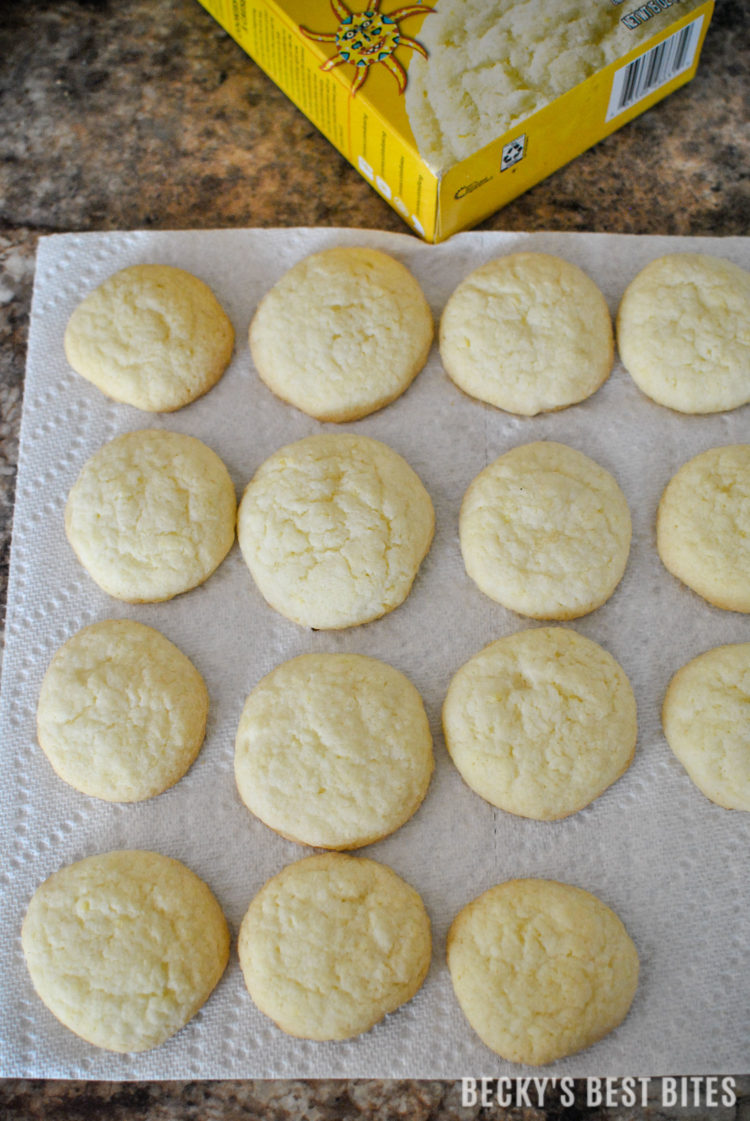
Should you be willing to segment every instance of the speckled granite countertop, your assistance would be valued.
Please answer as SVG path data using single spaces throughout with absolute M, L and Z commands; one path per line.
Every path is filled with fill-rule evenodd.
M 5 599 L 28 319 L 37 238 L 45 233 L 76 230 L 317 225 L 406 230 L 399 219 L 194 0 L 3 0 L 0 21 L 0 598 Z M 750 34 L 744 0 L 719 0 L 696 80 L 484 222 L 488 229 L 734 235 L 750 232 L 748 105 Z M 736 1121 L 750 1120 L 750 1076 L 741 1076 L 736 1105 L 709 1110 L 664 1108 L 656 1079 L 645 1105 L 587 1108 L 582 1086 L 574 1109 L 565 1112 L 553 1093 L 544 1108 L 462 1107 L 457 1087 L 451 1083 L 297 1082 L 94 1084 L 9 1080 L 0 1084 L 0 1119 L 88 1119 L 254 1118 L 275 1121 L 408 1118 L 412 1121 L 569 1116 L 626 1118 L 703 1117 Z

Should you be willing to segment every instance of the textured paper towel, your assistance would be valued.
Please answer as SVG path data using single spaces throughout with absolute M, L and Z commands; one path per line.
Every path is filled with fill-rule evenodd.
M 750 639 L 750 619 L 710 607 L 668 575 L 655 553 L 654 518 L 661 489 L 684 460 L 713 445 L 749 439 L 749 410 L 700 418 L 679 416 L 643 398 L 620 365 L 591 400 L 562 412 L 529 419 L 511 417 L 462 395 L 443 373 L 436 350 L 406 395 L 380 413 L 343 428 L 385 440 L 411 463 L 432 495 L 437 515 L 436 539 L 407 602 L 382 620 L 341 633 L 305 631 L 270 610 L 256 590 L 236 548 L 205 585 L 164 605 L 127 606 L 107 598 L 78 566 L 63 534 L 63 507 L 69 489 L 87 456 L 120 432 L 155 425 L 199 436 L 224 459 L 240 493 L 260 463 L 279 446 L 325 427 L 272 397 L 252 368 L 246 341 L 248 323 L 262 294 L 296 259 L 334 243 L 375 245 L 398 256 L 421 280 L 436 317 L 459 279 L 490 257 L 521 248 L 555 252 L 585 268 L 604 290 L 613 313 L 627 281 L 652 257 L 674 250 L 703 248 L 750 267 L 750 241 L 563 234 L 468 233 L 429 247 L 407 236 L 332 229 L 117 233 L 55 236 L 40 242 L 29 347 L 2 688 L 2 1007 L 0 1011 L 0 1075 L 107 1079 L 241 1077 L 452 1077 L 525 1073 L 488 1052 L 467 1025 L 454 999 L 445 963 L 445 935 L 456 911 L 491 884 L 515 876 L 541 876 L 572 882 L 595 893 L 619 913 L 639 948 L 642 980 L 629 1017 L 617 1031 L 589 1050 L 540 1072 L 559 1076 L 740 1072 L 749 1069 L 750 815 L 721 810 L 699 794 L 671 754 L 661 733 L 659 713 L 666 682 L 681 664 L 710 645 Z M 33 889 L 59 866 L 116 847 L 150 847 L 184 861 L 212 886 L 235 933 L 251 897 L 272 873 L 309 851 L 279 838 L 248 814 L 234 790 L 232 743 L 245 696 L 260 677 L 285 658 L 314 650 L 363 652 L 387 660 L 409 675 L 424 696 L 435 738 L 437 768 L 426 802 L 406 827 L 363 852 L 390 865 L 422 893 L 434 926 L 433 968 L 417 998 L 364 1036 L 346 1043 L 314 1043 L 287 1038 L 256 1010 L 245 990 L 236 956 L 203 1011 L 178 1035 L 154 1052 L 127 1057 L 96 1050 L 60 1026 L 32 992 L 20 949 L 19 927 Z M 569 443 L 614 472 L 630 503 L 635 533 L 626 577 L 608 604 L 570 625 L 611 650 L 633 682 L 639 706 L 640 734 L 635 763 L 621 780 L 585 811 L 556 824 L 525 821 L 492 809 L 464 786 L 446 754 L 440 731 L 440 706 L 452 672 L 488 641 L 532 624 L 484 598 L 464 573 L 457 540 L 458 509 L 466 486 L 488 462 L 513 445 L 546 438 Z M 81 626 L 106 617 L 132 617 L 159 628 L 193 659 L 207 681 L 212 704 L 205 747 L 190 773 L 175 788 L 145 804 L 114 806 L 82 796 L 58 780 L 35 742 L 35 705 L 43 673 L 55 649 Z M 153 417 L 109 401 L 67 367 L 61 343 L 66 319 L 85 292 L 121 266 L 155 260 L 189 269 L 211 285 L 235 324 L 238 345 L 229 371 L 212 393 L 177 413 Z

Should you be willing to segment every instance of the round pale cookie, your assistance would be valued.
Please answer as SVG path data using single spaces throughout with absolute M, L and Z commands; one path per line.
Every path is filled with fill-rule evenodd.
M 738 643 L 714 648 L 696 657 L 676 672 L 667 689 L 662 710 L 662 719 L 665 736 L 672 751 L 683 765 L 692 781 L 710 800 L 727 809 L 750 811 L 750 643 Z
M 221 459 L 197 438 L 155 428 L 125 434 L 106 444 L 87 461 L 69 495 L 65 510 L 65 527 L 68 540 L 82 565 L 101 588 L 115 598 L 135 603 L 167 600 L 204 582 L 226 556 L 234 540 L 236 501 L 233 483 Z
M 430 499 L 418 476 L 402 457 L 386 445 L 368 437 L 342 433 L 324 433 L 311 436 L 280 449 L 262 464 L 244 492 L 238 512 L 238 538 L 243 557 L 263 597 L 275 610 L 303 626 L 321 629 L 343 628 L 371 621 L 398 607 L 408 595 L 420 565 L 431 544 L 434 531 L 434 510 Z
M 750 613 L 750 443 L 713 448 L 691 459 L 678 470 L 663 492 L 657 515 L 657 548 L 664 565 L 671 573 L 713 605 L 726 610 Z
M 570 815 L 590 803 L 622 775 L 632 761 L 637 737 L 636 703 L 628 678 L 613 657 L 598 644 L 566 628 L 541 628 L 517 633 L 493 642 L 463 665 L 452 678 L 442 709 L 447 751 L 467 784 L 482 797 L 501 810 L 537 820 L 556 820 Z
M 355 420 L 387 405 L 405 391 L 427 360 L 434 332 L 431 310 L 415 277 L 398 261 L 377 249 L 341 247 L 320 251 L 296 263 L 263 298 L 252 321 L 249 336 L 252 357 L 261 379 L 280 398 L 319 420 L 338 422 Z
M 489 889 L 461 910 L 450 927 L 447 943 L 448 965 L 456 997 L 471 1026 L 489 1048 L 511 1062 L 532 1065 L 546 1064 L 586 1048 L 610 1032 L 625 1018 L 636 992 L 639 966 L 636 948 L 618 916 L 595 896 L 572 885 L 541 879 L 511 880 Z
M 607 378 L 613 365 L 614 348 L 612 324 L 605 299 L 595 283 L 578 266 L 549 254 L 522 252 L 495 259 L 476 269 L 460 283 L 446 304 L 440 324 L 440 355 L 447 373 L 457 385 L 469 395 L 511 413 L 525 415 L 564 408 L 591 396 Z
M 251 811 L 276 832 L 296 842 L 329 849 L 356 849 L 392 833 L 414 814 L 426 794 L 433 768 L 433 747 L 428 721 L 419 692 L 403 674 L 378 659 L 355 654 L 304 654 L 280 665 L 257 684 L 245 702 L 236 738 L 235 775 L 241 798 Z
M 683 413 L 704 414 L 733 409 L 750 401 L 750 273 L 727 260 L 693 252 L 665 256 L 650 263 L 636 276 L 625 291 L 617 316 L 618 347 L 622 361 L 639 388 L 654 401 Z
M 182 269 L 156 264 L 130 266 L 109 277 L 77 306 L 67 325 L 63 343 L 67 359 L 72 368 L 112 399 L 149 412 L 177 410 L 210 390 L 222 376 L 231 358 L 234 344 L 234 327 L 207 284 Z
M 625 571 L 630 546 L 631 522 L 627 501 L 612 475 L 581 452 L 555 442 L 537 442 L 513 448 L 485 468 L 468 487 L 460 511 L 459 532 L 461 549 L 467 573 L 486 595 L 508 608 L 528 617 L 555 620 L 570 620 L 594 610 L 610 597 Z
M 36 889 L 22 927 L 22 947 L 35 990 L 48 1009 L 70 1030 L 98 1047 L 117 1052 L 138 1052 L 157 1047 L 184 1026 L 205 1002 L 223 974 L 228 960 L 230 935 L 222 910 L 206 884 L 181 862 L 150 851 L 110 851 L 62 868 Z
M 43 680 L 37 708 L 37 740 L 58 776 L 83 793 L 112 802 L 132 802 L 147 799 L 174 785 L 192 765 L 203 743 L 209 704 L 205 682 L 190 660 L 172 643 L 153 628 L 128 620 L 106 620 L 81 629 L 55 653 Z
M 364 1033 L 415 995 L 428 972 L 431 954 L 431 930 L 424 904 L 416 891 L 388 867 L 369 859 L 329 853 L 309 857 L 290 865 L 268 881 L 252 901 L 240 927 L 238 946 L 240 963 L 247 988 L 256 1006 L 289 1035 L 315 1040 L 344 1040 Z

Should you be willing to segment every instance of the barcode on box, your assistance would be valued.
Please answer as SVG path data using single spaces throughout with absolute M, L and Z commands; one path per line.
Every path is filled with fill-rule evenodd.
M 700 39 L 703 20 L 701 16 L 615 72 L 606 118 L 609 121 L 640 101 L 654 91 L 691 67 L 694 61 Z

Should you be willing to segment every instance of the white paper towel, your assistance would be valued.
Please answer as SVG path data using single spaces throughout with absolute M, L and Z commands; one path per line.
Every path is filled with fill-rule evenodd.
M 107 598 L 78 565 L 64 537 L 64 499 L 85 460 L 105 441 L 124 431 L 155 425 L 199 436 L 224 459 L 240 493 L 256 469 L 276 448 L 325 427 L 272 397 L 253 370 L 246 339 L 248 323 L 261 296 L 298 258 L 329 245 L 374 245 L 394 254 L 419 277 L 437 318 L 453 288 L 471 269 L 492 257 L 521 248 L 556 253 L 582 266 L 603 289 L 613 314 L 626 284 L 647 261 L 666 252 L 688 249 L 716 253 L 750 268 L 750 239 L 690 239 L 574 234 L 468 233 L 431 247 L 405 235 L 338 229 L 75 234 L 43 238 L 39 247 L 28 356 L 2 688 L 2 1007 L 0 1011 L 0 1075 L 113 1079 L 247 1077 L 451 1077 L 524 1074 L 482 1046 L 456 1005 L 445 963 L 445 932 L 458 909 L 493 883 L 520 875 L 564 880 L 592 891 L 618 912 L 637 944 L 642 964 L 639 990 L 627 1021 L 600 1043 L 539 1073 L 571 1076 L 741 1073 L 750 1069 L 750 815 L 719 809 L 696 791 L 662 737 L 659 712 L 665 687 L 678 666 L 712 645 L 750 639 L 749 618 L 710 607 L 665 572 L 655 552 L 654 519 L 661 491 L 681 463 L 713 445 L 749 440 L 750 408 L 708 417 L 679 416 L 645 399 L 619 364 L 594 398 L 561 412 L 527 419 L 510 416 L 464 396 L 444 375 L 436 349 L 408 393 L 383 411 L 342 428 L 380 438 L 401 453 L 421 476 L 436 506 L 436 538 L 407 602 L 382 620 L 343 632 L 309 632 L 282 618 L 262 601 L 236 548 L 204 586 L 164 604 L 131 606 Z M 57 868 L 93 853 L 121 847 L 152 848 L 182 860 L 209 883 L 223 906 L 235 934 L 249 901 L 269 876 L 309 851 L 279 838 L 249 814 L 236 793 L 233 776 L 233 739 L 245 696 L 261 676 L 287 657 L 312 650 L 360 652 L 380 657 L 407 673 L 424 697 L 435 739 L 437 770 L 424 805 L 399 832 L 362 852 L 393 867 L 422 893 L 434 925 L 434 955 L 430 974 L 415 1000 L 354 1041 L 322 1044 L 288 1038 L 255 1008 L 245 989 L 236 956 L 206 1006 L 184 1030 L 157 1050 L 134 1057 L 111 1054 L 89 1046 L 56 1022 L 31 989 L 20 946 L 20 923 L 34 888 Z M 458 509 L 464 490 L 481 468 L 509 447 L 536 439 L 556 439 L 586 452 L 616 476 L 631 506 L 635 534 L 626 576 L 608 604 L 570 625 L 606 647 L 625 667 L 638 699 L 640 735 L 635 761 L 625 776 L 591 806 L 560 823 L 536 823 L 496 811 L 465 787 L 447 756 L 440 731 L 440 704 L 453 671 L 489 640 L 534 625 L 484 597 L 464 573 L 457 540 Z M 143 804 L 116 806 L 80 795 L 57 779 L 35 742 L 35 707 L 42 676 L 54 651 L 84 624 L 109 617 L 129 617 L 157 627 L 189 655 L 206 678 L 212 704 L 205 747 L 189 774 L 170 791 Z M 210 284 L 235 324 L 238 345 L 229 371 L 207 396 L 175 414 L 154 416 L 109 401 L 67 367 L 61 342 L 68 317 L 83 295 L 119 267 L 152 260 L 186 268 Z

